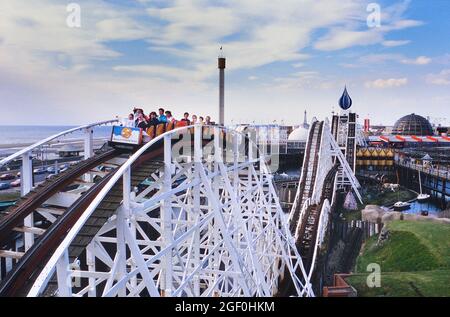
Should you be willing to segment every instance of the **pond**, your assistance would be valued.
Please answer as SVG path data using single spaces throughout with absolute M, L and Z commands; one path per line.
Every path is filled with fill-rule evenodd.
M 409 209 L 402 212 L 409 214 L 418 214 L 420 215 L 422 211 L 428 211 L 429 216 L 438 216 L 438 215 L 442 210 L 437 203 L 436 203 L 431 200 L 424 202 L 420 202 L 416 200 L 417 201 L 412 201 Z
M 431 199 L 425 202 L 420 202 L 416 200 L 412 200 L 408 202 L 412 205 L 410 205 L 409 209 L 401 211 L 404 213 L 407 214 L 412 214 L 421 215 L 422 211 L 427 211 L 429 216 L 436 217 L 440 216 L 439 215 L 443 210 L 444 209 L 440 208 L 439 204 Z M 383 209 L 391 211 L 393 211 L 392 206 L 392 205 L 388 206 L 383 207 Z

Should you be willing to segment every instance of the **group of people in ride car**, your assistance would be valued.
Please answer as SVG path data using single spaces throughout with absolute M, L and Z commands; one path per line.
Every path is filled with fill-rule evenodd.
M 147 116 L 141 108 L 134 108 L 132 113 L 130 113 L 127 120 L 122 123 L 123 126 L 139 128 L 146 132 L 148 135 L 152 137 L 161 132 L 172 130 L 176 127 L 179 127 L 197 124 L 204 125 L 214 125 L 209 115 L 205 117 L 194 115 L 190 119 L 190 113 L 185 112 L 182 119 L 177 120 L 173 117 L 172 112 L 168 110 L 166 111 L 162 108 L 158 109 L 158 113 L 152 111 Z

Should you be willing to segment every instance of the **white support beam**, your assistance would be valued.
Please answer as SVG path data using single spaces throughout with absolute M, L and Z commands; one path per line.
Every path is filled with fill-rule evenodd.
M 14 260 L 19 260 L 23 257 L 24 253 L 25 252 L 19 252 L 8 250 L 0 250 L 0 257 L 7 258 L 16 259 Z
M 85 160 L 91 158 L 93 155 L 94 154 L 93 149 L 93 129 L 91 128 L 86 128 L 84 131 L 84 158 Z
M 38 212 L 43 213 L 47 213 L 60 216 L 60 215 L 65 214 L 63 213 L 67 210 L 65 208 L 49 207 L 40 207 L 35 210 Z
M 173 211 L 171 206 L 169 197 L 168 197 L 162 201 L 161 210 L 161 223 L 162 235 L 161 233 L 164 248 L 169 247 L 173 244 L 172 219 Z M 163 192 L 169 192 L 172 188 L 172 149 L 171 136 L 167 134 L 164 138 L 164 159 Z M 162 296 L 171 296 L 173 289 L 173 273 L 172 250 L 170 250 L 164 258 L 163 261 L 163 269 L 161 279 L 161 284 L 163 292 Z M 198 132 L 196 132 L 194 136 L 198 137 Z
M 56 267 L 57 272 L 58 290 L 58 297 L 70 297 L 72 293 L 72 282 L 70 274 L 70 265 L 69 261 L 68 250 L 65 250 L 62 257 L 58 261 Z
M 32 157 L 31 152 L 27 152 L 22 155 L 21 181 L 21 196 L 23 197 L 31 191 L 33 187 L 33 174 Z M 24 234 L 24 240 L 25 252 L 34 244 L 34 234 L 28 232 Z M 34 227 L 34 217 L 32 213 L 24 219 L 24 225 L 30 227 Z
M 34 227 L 20 226 L 22 227 L 16 227 L 12 230 L 19 232 L 27 233 L 31 233 L 35 235 L 41 235 L 45 233 L 45 230 L 40 228 Z
M 20 174 L 21 180 L 21 195 L 22 197 L 29 193 L 32 190 L 33 186 L 33 171 L 32 160 L 32 156 L 30 152 L 27 152 L 22 155 L 22 161 L 21 176 Z

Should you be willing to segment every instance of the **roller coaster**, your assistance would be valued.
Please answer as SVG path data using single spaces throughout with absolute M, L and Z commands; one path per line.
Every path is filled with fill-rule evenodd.
M 358 196 L 359 184 L 346 157 L 337 142 L 327 121 L 314 121 L 311 126 L 295 202 L 289 214 L 283 214 L 268 165 L 268 159 L 249 135 L 222 127 L 197 125 L 172 128 L 166 132 L 161 131 L 145 142 L 138 136 L 134 147 L 120 146 L 120 137 L 131 138 L 134 129 L 113 126 L 112 142 L 117 128 L 119 138 L 94 155 L 92 148 L 92 131 L 95 126 L 117 124 L 117 120 L 110 120 L 69 130 L 39 142 L 1 161 L 0 167 L 20 158 L 22 166 L 22 198 L 0 215 L 0 251 L 1 267 L 0 296 L 60 296 L 64 297 L 105 296 L 271 296 L 279 295 L 315 296 L 311 282 L 315 262 L 326 233 L 328 218 L 337 188 L 337 176 L 339 170 Z M 31 153 L 36 148 L 75 131 L 85 131 L 85 158 L 67 170 L 37 186 L 33 186 Z M 289 291 L 284 290 L 287 279 Z

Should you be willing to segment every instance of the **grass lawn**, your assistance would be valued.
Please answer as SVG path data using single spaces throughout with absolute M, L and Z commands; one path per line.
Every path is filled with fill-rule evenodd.
M 381 287 L 377 288 L 369 288 L 366 283 L 367 275 L 365 274 L 356 274 L 347 278 L 347 281 L 358 290 L 358 296 L 363 297 L 385 296 L 390 297 L 419 297 L 423 296 L 428 297 L 450 297 L 450 270 L 439 271 L 438 269 L 434 271 L 404 272 L 386 273 L 382 273 L 381 278 Z
M 347 280 L 358 290 L 359 296 L 422 296 L 450 296 L 450 225 L 425 222 L 401 221 L 394 221 L 387 224 L 390 234 L 389 240 L 380 246 L 376 246 L 377 236 L 373 237 L 366 242 L 360 255 L 357 260 L 356 272 L 363 274 L 352 276 Z M 376 263 L 380 265 L 382 274 L 382 288 L 369 289 L 366 285 L 366 268 L 369 263 Z

